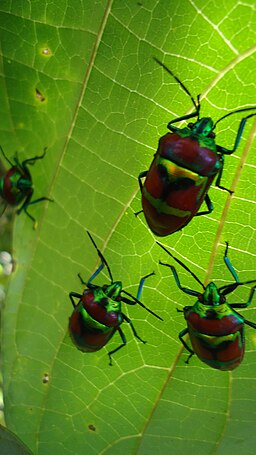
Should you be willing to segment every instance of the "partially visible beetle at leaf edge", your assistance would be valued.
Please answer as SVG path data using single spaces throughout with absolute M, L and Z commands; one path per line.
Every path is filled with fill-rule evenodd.
M 36 161 L 44 158 L 46 153 L 46 147 L 44 150 L 43 154 L 35 157 L 24 160 L 21 163 L 16 154 L 14 158 L 14 162 L 11 162 L 4 152 L 0 145 L 0 150 L 3 156 L 10 166 L 10 169 L 5 172 L 0 179 L 0 196 L 4 202 L 4 206 L 1 215 L 8 204 L 15 207 L 21 205 L 17 212 L 18 216 L 23 210 L 32 221 L 34 229 L 38 226 L 36 220 L 28 211 L 28 207 L 39 202 L 47 200 L 47 201 L 54 202 L 49 197 L 41 197 L 32 201 L 33 191 L 34 193 L 32 177 L 27 165 L 34 165 Z

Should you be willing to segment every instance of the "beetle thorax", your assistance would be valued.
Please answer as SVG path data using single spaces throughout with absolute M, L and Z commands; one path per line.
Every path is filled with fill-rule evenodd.
M 82 297 L 81 301 L 81 305 L 77 307 L 80 312 L 83 309 L 96 321 L 109 327 L 114 327 L 119 326 L 122 322 L 121 304 L 121 300 L 118 295 L 117 295 L 115 300 L 107 295 L 105 291 L 113 285 L 105 286 L 101 287 L 97 287 L 93 289 L 86 289 Z
M 23 173 L 21 173 L 19 168 L 18 167 L 14 167 L 12 168 L 11 168 L 7 175 L 9 177 L 12 188 L 12 192 L 18 192 L 20 191 L 26 194 L 26 190 L 31 190 L 32 186 L 33 186 L 32 181 L 30 178 Z
M 18 187 L 22 189 L 28 189 L 32 188 L 33 185 L 31 180 L 30 180 L 26 178 L 20 178 L 18 182 Z

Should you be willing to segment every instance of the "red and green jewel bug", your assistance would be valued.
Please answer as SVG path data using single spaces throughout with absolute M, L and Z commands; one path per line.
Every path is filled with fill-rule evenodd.
M 46 153 L 46 147 L 42 155 L 33 157 L 20 162 L 17 155 L 14 158 L 13 164 L 5 154 L 1 146 L 0 147 L 2 154 L 11 167 L 0 179 L 0 195 L 5 203 L 4 210 L 8 204 L 12 206 L 17 206 L 22 203 L 21 207 L 17 210 L 17 214 L 20 214 L 23 210 L 33 222 L 34 230 L 36 227 L 37 223 L 35 219 L 28 211 L 28 207 L 44 200 L 53 201 L 47 197 L 42 197 L 31 201 L 33 193 L 33 184 L 31 175 L 27 165 L 34 165 L 37 160 L 43 159 Z
M 157 242 L 160 247 L 165 251 L 195 279 L 204 289 L 203 293 L 186 288 L 181 285 L 177 272 L 174 266 L 160 262 L 160 264 L 171 268 L 176 283 L 180 290 L 187 294 L 198 297 L 196 303 L 192 306 L 185 306 L 182 311 L 187 324 L 187 328 L 183 330 L 179 333 L 179 339 L 190 354 L 186 362 L 186 364 L 195 353 L 201 361 L 213 368 L 223 370 L 232 370 L 238 366 L 242 362 L 245 348 L 245 337 L 244 330 L 246 325 L 256 329 L 256 324 L 243 318 L 235 309 L 246 308 L 251 304 L 256 288 L 256 286 L 252 287 L 248 299 L 246 303 L 239 303 L 227 304 L 225 296 L 233 292 L 237 287 L 255 282 L 256 280 L 252 280 L 244 282 L 240 282 L 236 273 L 227 256 L 228 252 L 228 242 L 225 247 L 224 260 L 227 267 L 236 282 L 218 288 L 212 281 L 206 287 L 193 272 L 183 263 L 172 255 L 164 246 Z M 192 347 L 192 349 L 183 338 L 188 333 Z
M 129 324 L 135 337 L 143 343 L 146 343 L 137 333 L 132 322 L 122 311 L 121 306 L 121 302 L 130 305 L 138 304 L 154 316 L 161 320 L 162 318 L 149 309 L 139 300 L 141 295 L 144 282 L 148 277 L 153 275 L 154 272 L 141 278 L 136 298 L 124 290 L 120 281 L 114 281 L 108 263 L 94 241 L 90 233 L 87 231 L 88 235 L 96 250 L 101 261 L 100 265 L 86 283 L 78 274 L 82 284 L 86 286 L 82 295 L 75 292 L 70 292 L 69 296 L 74 308 L 73 312 L 69 320 L 69 331 L 73 342 L 80 351 L 87 352 L 94 352 L 99 350 L 107 344 L 117 330 L 122 340 L 122 344 L 112 351 L 108 352 L 109 360 L 109 365 L 112 365 L 112 355 L 122 348 L 126 345 L 126 338 L 120 326 L 125 321 Z M 100 286 L 91 283 L 102 270 L 105 265 L 110 278 L 111 284 Z M 78 303 L 73 299 L 79 299 Z M 123 296 L 124 293 L 128 298 Z
M 138 179 L 142 197 L 142 210 L 135 215 L 143 212 L 148 225 L 152 232 L 159 237 L 169 235 L 185 227 L 191 220 L 195 216 L 203 215 L 211 213 L 213 209 L 213 205 L 208 194 L 209 189 L 216 175 L 216 186 L 231 193 L 231 191 L 220 185 L 224 162 L 224 155 L 229 155 L 235 152 L 239 145 L 245 125 L 248 119 L 256 115 L 256 113 L 249 114 L 241 120 L 232 150 L 216 144 L 214 129 L 219 122 L 233 114 L 256 109 L 256 105 L 249 108 L 238 109 L 223 116 L 215 124 L 210 117 L 199 118 L 200 108 L 199 94 L 196 101 L 181 81 L 161 62 L 155 58 L 156 62 L 160 65 L 175 79 L 190 98 L 195 108 L 194 112 L 175 119 L 169 122 L 167 127 L 171 132 L 160 138 L 158 148 L 149 170 L 140 173 Z M 196 123 L 189 123 L 185 128 L 178 128 L 173 124 L 193 117 L 197 117 Z M 204 201 L 208 210 L 197 212 Z M 144 185 L 141 179 L 145 178 Z

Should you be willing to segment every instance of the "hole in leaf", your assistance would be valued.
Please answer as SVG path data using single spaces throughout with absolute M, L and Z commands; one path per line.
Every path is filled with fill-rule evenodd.
M 49 381 L 49 377 L 48 373 L 45 373 L 42 379 L 43 384 L 47 384 Z
M 45 100 L 45 98 L 40 91 L 36 88 L 36 97 L 40 102 L 44 102 Z

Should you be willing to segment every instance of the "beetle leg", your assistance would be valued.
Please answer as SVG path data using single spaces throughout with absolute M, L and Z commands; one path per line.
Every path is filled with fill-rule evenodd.
M 231 190 L 230 190 L 225 187 L 224 187 L 221 185 L 220 184 L 222 176 L 224 164 L 224 156 L 222 156 L 222 158 L 220 170 L 219 170 L 217 179 L 215 185 L 216 186 L 221 189 L 225 191 L 229 192 L 229 194 L 233 194 L 235 192 Z
M 80 282 L 84 285 L 89 289 L 94 289 L 98 288 L 98 286 L 88 282 L 85 282 L 82 277 L 80 273 L 77 274 L 77 275 L 80 280 Z M 101 270 L 103 268 L 102 266 Z
M 143 187 L 143 185 L 141 179 L 147 176 L 148 171 L 144 171 L 140 173 L 138 177 L 138 180 L 140 188 L 141 193 L 142 193 Z
M 163 264 L 160 260 L 159 263 L 160 264 L 166 266 L 170 268 L 171 268 L 175 281 L 180 290 L 181 290 L 185 293 L 194 296 L 200 296 L 201 294 L 200 292 L 189 289 L 182 286 L 179 279 L 177 272 L 174 266 L 164 263 Z
M 30 200 L 33 194 L 33 190 L 31 187 L 31 191 L 27 196 L 21 207 L 17 210 L 17 212 L 18 216 L 21 212 L 23 210 L 25 211 L 26 206 L 28 206 L 30 202 Z M 28 216 L 30 216 L 29 213 Z M 34 218 L 33 221 L 35 221 Z
M 256 288 L 256 286 L 255 286 L 251 289 L 247 303 L 247 306 L 250 305 L 251 302 L 253 298 Z
M 238 303 L 230 304 L 229 303 L 230 307 L 235 308 L 247 308 L 250 304 L 253 298 L 256 288 L 256 286 L 255 286 L 251 289 L 248 300 L 246 303 Z
M 188 345 L 184 340 L 183 338 L 187 333 L 188 335 L 188 330 L 187 328 L 183 330 L 179 333 L 179 338 L 185 348 L 190 354 L 185 362 L 186 363 L 188 364 L 190 359 L 194 354 L 194 352 Z
M 42 197 L 35 200 L 31 201 L 26 205 L 32 205 L 39 202 L 46 200 L 51 202 L 55 202 L 53 200 L 47 197 Z
M 23 209 L 24 211 L 27 215 L 33 222 L 34 223 L 33 227 L 35 230 L 37 226 L 37 222 L 36 220 L 27 210 L 28 206 L 32 205 L 39 202 L 46 200 L 53 202 L 53 200 L 47 197 L 42 197 L 32 201 L 30 200 L 32 196 L 33 192 L 33 189 L 26 199 L 20 209 L 17 210 L 17 214 L 21 214 L 20 213 Z
M 0 218 L 2 216 L 5 211 L 7 207 L 7 206 L 8 205 L 3 203 L 3 209 L 1 213 L 0 214 Z
M 74 298 L 79 298 L 77 299 L 81 300 L 82 295 L 79 294 L 75 292 L 70 292 L 69 295 L 69 297 L 71 301 L 74 308 L 76 308 L 77 304 L 75 303 Z
M 95 278 L 101 271 L 104 267 L 105 264 L 102 262 L 98 268 L 89 279 L 88 282 L 85 282 L 82 278 L 80 274 L 78 274 L 78 276 L 80 279 L 81 283 L 85 285 L 90 288 L 95 286 L 90 283 L 95 279 Z
M 250 321 L 246 320 L 244 320 L 244 323 L 253 328 L 256 329 L 256 324 Z
M 179 312 L 183 313 L 184 315 L 184 313 L 194 307 L 192 306 L 184 306 L 182 310 L 178 308 L 176 308 L 176 311 Z
M 23 209 L 24 211 L 31 220 L 32 220 L 34 224 L 33 226 L 35 230 L 36 225 L 36 221 L 34 217 L 30 214 L 28 213 L 27 208 L 30 204 L 30 201 L 33 194 L 33 190 L 31 187 L 31 191 L 26 198 L 24 202 L 21 207 L 17 210 L 17 214 L 19 215 Z
M 197 212 L 195 216 L 198 216 L 210 214 L 213 211 L 214 207 L 208 194 L 206 194 L 204 201 L 206 203 L 208 211 L 203 211 L 198 213 Z
M 238 147 L 240 142 L 245 125 L 248 119 L 256 115 L 256 113 L 254 113 L 247 116 L 240 121 L 240 123 L 235 140 L 234 147 L 230 150 L 218 145 L 217 146 L 217 151 L 222 154 L 229 154 L 227 155 L 234 153 Z
M 142 178 L 145 178 L 147 176 L 148 172 L 149 171 L 144 171 L 140 173 L 138 177 L 138 180 L 141 193 L 142 195 L 143 189 Z M 143 213 L 143 210 L 141 210 L 137 212 L 134 212 L 134 215 L 137 216 L 141 213 Z
M 227 255 L 228 253 L 228 249 L 229 245 L 228 242 L 224 242 L 226 243 L 226 247 L 224 255 L 224 261 L 228 269 L 237 283 L 239 282 L 239 280 L 238 276 L 233 267 Z
M 189 364 L 189 360 L 191 359 L 194 354 L 195 353 L 191 353 L 188 357 L 185 362 L 187 364 Z
M 132 322 L 126 315 L 122 313 L 122 316 L 125 321 L 130 324 L 130 326 L 132 330 L 134 336 L 140 341 L 145 344 L 147 342 L 143 340 L 142 340 L 138 334 L 137 333 Z
M 123 342 L 122 344 L 115 349 L 109 352 L 108 351 L 109 361 L 109 365 L 112 366 L 112 355 L 122 348 L 127 344 L 126 338 L 121 328 L 119 326 L 117 329 Z
M 22 167 L 24 167 L 27 171 L 27 165 L 31 165 L 35 164 L 36 161 L 40 159 L 43 159 L 46 153 L 47 147 L 45 147 L 42 155 L 33 157 L 34 158 L 29 158 L 23 161 L 22 163 Z
M 87 287 L 89 289 L 96 289 L 98 286 L 89 282 L 92 278 L 96 276 L 96 272 L 97 272 L 97 276 L 103 268 L 104 266 L 104 264 L 101 264 L 98 269 L 94 273 L 88 282 L 84 281 L 81 275 L 81 273 L 78 273 L 77 275 L 83 285 Z
M 149 277 L 155 275 L 155 272 L 153 272 L 141 278 L 138 289 L 137 294 L 137 299 L 140 299 L 145 280 Z
M 140 173 L 138 177 L 138 180 L 141 193 L 142 193 L 143 189 L 142 179 L 141 181 L 141 179 L 146 177 L 148 173 L 148 171 L 144 171 Z M 141 213 L 143 213 L 143 210 L 141 210 L 137 212 L 134 212 L 134 215 L 137 216 Z
M 143 213 L 143 210 L 141 210 L 137 212 L 134 212 L 134 215 L 137 216 L 142 213 Z

